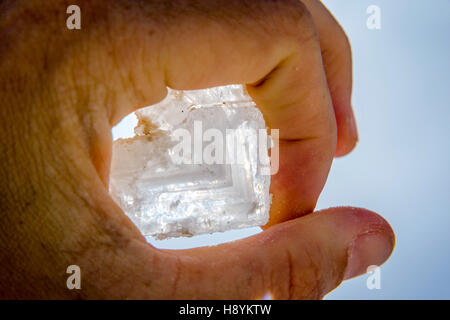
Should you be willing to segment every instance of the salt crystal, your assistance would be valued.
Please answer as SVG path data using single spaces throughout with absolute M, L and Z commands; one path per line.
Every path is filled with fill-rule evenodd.
M 269 191 L 270 181 L 268 155 L 266 128 L 262 114 L 240 84 L 199 90 L 181 91 L 168 89 L 168 96 L 158 104 L 135 111 L 139 121 L 135 129 L 135 138 L 114 140 L 110 180 L 110 193 L 117 203 L 144 234 L 159 239 L 171 237 L 189 236 L 232 229 L 263 225 L 268 221 L 271 198 Z

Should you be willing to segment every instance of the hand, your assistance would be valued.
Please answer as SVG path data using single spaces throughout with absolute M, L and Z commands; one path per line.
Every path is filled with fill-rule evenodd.
M 345 279 L 364 273 L 367 266 L 384 262 L 392 251 L 394 235 L 386 221 L 374 213 L 361 209 L 340 207 L 311 214 L 326 179 L 334 155 L 343 155 L 351 151 L 358 139 L 350 102 L 351 88 L 351 62 L 349 45 L 344 33 L 319 1 L 232 1 L 228 0 L 166 1 L 76 0 L 82 11 L 82 30 L 67 30 L 66 23 L 68 1 L 6 1 L 0 3 L 0 138 L 0 210 L 0 295 L 4 298 L 259 298 L 269 291 L 274 298 L 321 298 Z M 280 128 L 280 171 L 272 180 L 273 202 L 270 221 L 265 231 L 253 237 L 217 246 L 178 251 L 158 250 L 151 246 L 112 200 L 107 190 L 111 152 L 111 128 L 123 117 L 137 108 L 159 102 L 165 95 L 167 86 L 177 89 L 196 89 L 233 83 L 244 83 L 271 128 Z M 66 267 L 73 264 L 79 265 L 82 272 L 82 290 L 66 289 Z

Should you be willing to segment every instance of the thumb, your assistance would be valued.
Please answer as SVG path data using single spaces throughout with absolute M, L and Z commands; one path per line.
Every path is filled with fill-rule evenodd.
M 324 210 L 301 218 L 276 225 L 253 237 L 213 247 L 207 247 L 177 251 L 158 251 L 166 258 L 161 261 L 177 261 L 176 276 L 166 274 L 165 279 L 170 279 L 173 283 L 168 284 L 173 298 L 220 298 L 235 299 L 262 298 L 268 291 L 276 299 L 316 299 L 321 298 L 339 285 L 342 280 L 354 277 L 365 273 L 368 266 L 382 264 L 391 254 L 394 244 L 394 234 L 388 223 L 379 215 L 363 209 L 341 207 Z M 175 270 L 169 264 L 163 263 L 167 270 Z

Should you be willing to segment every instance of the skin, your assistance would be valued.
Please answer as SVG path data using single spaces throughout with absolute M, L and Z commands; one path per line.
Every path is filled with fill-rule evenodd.
M 327 176 L 334 156 L 343 156 L 353 149 L 358 138 L 351 103 L 351 60 L 350 47 L 345 34 L 325 7 L 318 1 L 199 0 L 195 1 L 136 1 L 77 0 L 82 12 L 82 30 L 66 30 L 68 1 L 4 1 L 0 2 L 0 221 L 0 298 L 75 298 L 238 299 L 259 298 L 270 292 L 275 299 L 318 299 L 337 287 L 341 281 L 364 273 L 368 265 L 384 263 L 394 247 L 394 235 L 388 223 L 379 215 L 364 209 L 340 207 L 312 213 Z M 111 128 L 126 115 L 140 107 L 153 104 L 165 97 L 167 87 L 178 89 L 196 89 L 232 83 L 246 84 L 248 91 L 263 113 L 269 127 L 280 129 L 280 170 L 272 179 L 273 204 L 265 231 L 253 237 L 217 246 L 185 250 L 157 250 L 149 244 L 110 197 L 107 190 L 112 143 Z M 79 265 L 82 272 L 82 290 L 68 290 L 66 268 L 73 264 Z

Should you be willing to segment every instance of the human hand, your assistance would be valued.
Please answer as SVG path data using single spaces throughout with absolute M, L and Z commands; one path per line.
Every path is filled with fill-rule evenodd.
M 1 222 L 0 245 L 0 296 L 7 298 L 258 298 L 270 291 L 274 298 L 321 298 L 343 280 L 364 273 L 367 266 L 384 262 L 392 251 L 394 235 L 387 222 L 370 211 L 353 208 L 336 208 L 302 216 L 313 211 L 318 196 L 325 182 L 334 155 L 344 155 L 355 146 L 357 136 L 350 104 L 351 84 L 351 61 L 348 43 L 343 32 L 318 1 L 305 1 L 307 8 L 299 1 L 181 1 L 129 1 L 77 0 L 82 12 L 82 30 L 68 30 L 65 23 L 68 1 L 30 1 L 5 1 L 0 4 L 0 134 Z M 273 196 L 270 222 L 265 231 L 253 237 L 213 247 L 171 251 L 154 249 L 111 199 L 107 189 L 111 152 L 111 127 L 136 108 L 156 103 L 165 96 L 167 86 L 177 89 L 196 89 L 242 82 L 263 113 L 269 127 L 280 129 L 280 170 L 272 179 L 271 192 Z M 68 290 L 66 286 L 66 267 L 74 263 L 82 269 L 82 290 Z

